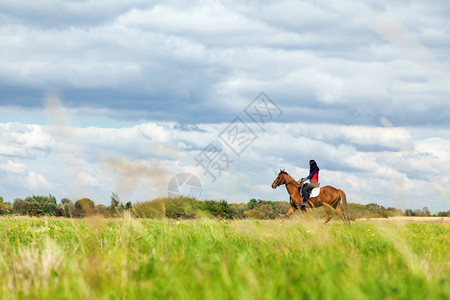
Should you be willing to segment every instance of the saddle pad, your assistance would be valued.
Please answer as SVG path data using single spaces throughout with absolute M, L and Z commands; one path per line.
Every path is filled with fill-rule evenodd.
M 320 187 L 319 187 L 312 189 L 310 196 L 310 198 L 312 198 L 317 197 L 320 193 Z

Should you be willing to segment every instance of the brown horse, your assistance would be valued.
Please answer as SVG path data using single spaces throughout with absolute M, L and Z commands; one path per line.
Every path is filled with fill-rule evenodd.
M 320 187 L 320 192 L 319 196 L 313 198 L 309 198 L 308 202 L 311 207 L 318 207 L 323 206 L 328 216 L 324 223 L 327 223 L 333 217 L 331 207 L 335 209 L 337 213 L 345 223 L 350 223 L 346 198 L 346 196 L 344 192 L 331 186 Z M 290 196 L 290 202 L 291 206 L 286 214 L 285 213 L 284 219 L 290 216 L 295 210 L 299 208 L 306 213 L 306 207 L 301 205 L 303 198 L 301 195 L 300 190 L 301 185 L 290 175 L 285 170 L 281 170 L 272 184 L 272 188 L 274 189 L 281 185 L 285 184 L 287 190 Z M 341 199 L 343 204 L 344 212 L 342 210 L 340 206 Z

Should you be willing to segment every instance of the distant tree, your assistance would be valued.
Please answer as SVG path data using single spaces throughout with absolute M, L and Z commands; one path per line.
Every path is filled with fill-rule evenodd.
M 405 216 L 415 216 L 415 214 L 413 210 L 411 209 L 406 209 L 405 212 Z
M 49 195 L 47 199 L 49 200 L 47 200 L 48 202 L 53 204 L 57 204 L 57 202 L 56 197 L 50 194 Z
M 73 216 L 76 217 L 84 217 L 94 215 L 96 211 L 95 210 L 95 203 L 91 200 L 87 198 L 83 198 L 76 201 L 74 207 L 74 212 Z
M 115 217 L 120 216 L 123 214 L 124 206 L 119 197 L 116 193 L 113 192 L 111 195 L 111 204 L 108 208 L 108 210 L 107 214 L 111 217 Z
M 192 198 L 182 197 L 176 198 L 167 198 L 163 199 L 164 206 L 165 210 L 165 215 L 167 218 L 182 219 L 191 219 L 196 217 L 196 209 L 204 209 L 200 203 L 196 199 Z
M 17 214 L 22 215 L 26 214 L 26 212 L 23 207 L 25 202 L 23 199 L 19 198 L 15 198 L 13 202 L 13 213 Z
M 63 216 L 68 217 L 75 217 L 75 205 L 72 203 L 67 203 L 61 206 L 61 207 L 63 210 Z
M 283 201 L 274 201 L 257 199 L 253 198 L 246 204 L 240 204 L 238 207 L 238 213 L 239 211 L 238 217 L 244 218 L 267 219 L 273 219 L 278 218 L 285 214 L 291 206 L 289 202 Z
M 125 209 L 128 210 L 132 209 L 132 205 L 131 201 L 128 201 L 125 206 Z
M 111 199 L 111 207 L 118 208 L 120 207 L 121 203 L 121 201 L 119 197 L 116 193 L 112 192 Z
M 17 210 L 14 209 L 16 213 L 22 214 L 26 214 L 31 216 L 48 215 L 55 215 L 55 211 L 58 207 L 56 202 L 56 198 L 50 194 L 48 196 L 34 195 L 26 197 L 24 201 L 15 201 Z M 23 199 L 18 199 L 21 200 Z M 14 208 L 14 203 L 13 206 Z
M 428 207 L 424 207 L 422 210 L 423 215 L 426 216 L 431 216 L 431 214 Z
M 266 215 L 263 212 L 259 211 L 255 208 L 253 208 L 253 209 L 245 211 L 244 214 L 244 215 L 246 218 L 257 219 L 266 219 Z
M 54 212 L 54 216 L 60 217 L 65 216 L 64 212 L 64 208 L 60 207 L 59 207 L 57 208 L 56 208 Z
M 29 196 L 25 198 L 25 203 L 24 207 L 27 215 L 32 216 L 44 215 L 44 211 L 43 204 L 45 201 L 42 197 L 44 196 L 40 196 L 32 195 L 34 196 Z
M 252 198 L 248 203 L 248 209 L 252 210 L 253 209 L 259 204 L 262 202 L 262 201 L 258 199 L 258 200 L 254 198 Z
M 67 204 L 71 204 L 73 203 L 72 200 L 71 200 L 68 198 L 62 198 L 60 203 L 63 205 Z
M 439 211 L 436 216 L 442 217 L 446 217 L 450 216 L 450 211 Z
M 248 210 L 248 204 L 244 203 L 241 203 L 236 206 L 238 212 L 237 216 L 241 218 L 242 218 L 246 217 L 244 216 L 244 212 Z
M 276 213 L 280 215 L 284 215 L 289 209 L 291 205 L 288 202 L 284 201 L 275 201 L 273 204 L 273 208 L 275 212 Z
M 400 209 L 398 209 L 393 207 L 389 207 L 385 210 L 394 216 L 399 216 L 403 215 L 403 211 Z
M 235 215 L 235 213 L 228 204 L 225 200 L 217 201 L 213 201 L 209 200 L 203 202 L 207 211 L 208 211 L 212 216 L 220 218 L 229 219 L 233 218 Z
M 264 203 L 259 206 L 257 210 L 263 214 L 264 214 L 264 219 L 274 219 L 278 216 L 274 211 L 272 205 L 268 203 Z
M 59 210 L 58 208 L 56 212 L 55 210 L 55 215 L 59 216 L 59 215 L 67 217 L 73 217 L 75 208 L 74 203 L 68 198 L 62 198 L 60 202 Z
M 95 206 L 95 211 L 101 215 L 107 217 L 109 216 L 109 208 L 106 206 L 102 204 L 99 204 Z
M 10 203 L 8 202 L 4 202 L 4 201 L 3 197 L 0 197 L 0 215 L 4 215 L 11 214 L 13 210 L 13 209 Z
M 160 198 L 159 199 L 155 199 L 151 201 L 148 201 L 134 204 L 133 207 L 132 212 L 134 216 L 142 218 L 162 218 L 166 217 L 166 209 L 164 201 L 164 199 Z
M 14 213 L 22 215 L 37 216 L 41 214 L 43 210 L 40 203 L 36 202 L 32 197 L 27 197 L 25 200 L 20 198 L 16 198 L 13 203 L 13 211 Z
M 230 204 L 229 207 L 238 218 L 242 217 L 241 216 L 240 217 L 239 212 L 236 204 Z

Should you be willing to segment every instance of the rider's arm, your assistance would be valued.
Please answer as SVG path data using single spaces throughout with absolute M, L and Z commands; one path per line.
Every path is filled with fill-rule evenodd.
M 305 179 L 304 177 L 304 181 L 309 180 L 312 178 L 317 171 L 318 170 L 315 170 L 309 174 Z

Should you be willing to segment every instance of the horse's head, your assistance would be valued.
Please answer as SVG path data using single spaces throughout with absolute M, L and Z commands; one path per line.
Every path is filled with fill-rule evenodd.
M 282 171 L 281 169 L 278 175 L 275 179 L 273 183 L 272 184 L 272 188 L 275 189 L 279 186 L 286 183 L 286 178 L 285 178 L 288 173 L 283 169 Z

